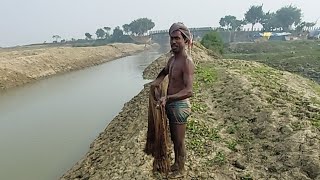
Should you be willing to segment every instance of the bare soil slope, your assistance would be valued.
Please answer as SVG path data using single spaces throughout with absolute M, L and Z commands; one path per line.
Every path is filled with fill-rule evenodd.
M 233 179 L 246 180 L 253 179 L 320 180 L 320 130 L 320 86 L 311 81 L 297 75 L 282 71 L 276 70 L 260 63 L 237 60 L 223 60 L 213 59 L 201 45 L 195 45 L 193 52 L 193 58 L 197 68 L 194 86 L 195 96 L 191 99 L 193 114 L 189 120 L 186 140 L 187 146 L 187 175 L 184 179 L 209 179 L 224 180 Z M 124 106 L 123 110 L 106 128 L 91 145 L 88 154 L 60 178 L 63 179 L 88 179 L 92 180 L 109 179 L 162 179 L 163 177 L 152 174 L 152 158 L 143 153 L 146 138 L 147 124 L 148 92 L 149 84 L 142 91 Z M 165 54 L 149 66 L 144 73 L 146 78 L 153 79 L 168 59 Z
M 53 47 L 27 48 L 7 49 L 9 50 L 2 49 L 0 52 L 0 90 L 7 89 L 37 80 L 46 77 L 61 73 L 72 71 L 99 64 L 124 56 L 132 54 L 136 52 L 144 50 L 144 45 L 128 44 L 113 44 L 111 45 L 96 47 Z

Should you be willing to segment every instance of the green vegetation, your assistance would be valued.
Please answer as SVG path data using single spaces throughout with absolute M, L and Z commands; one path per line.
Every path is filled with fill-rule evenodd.
M 289 30 L 291 25 L 299 25 L 301 22 L 302 12 L 301 14 L 301 9 L 298 8 L 291 5 L 290 6 L 282 7 L 281 9 L 277 10 L 275 16 L 277 23 L 278 24 L 274 24 L 282 28 L 284 31 L 288 31 Z
M 187 146 L 193 150 L 199 155 L 203 155 L 207 153 L 213 149 L 207 146 L 208 142 L 219 141 L 220 137 L 218 133 L 221 127 L 211 128 L 207 126 L 200 120 L 191 117 L 188 121 L 187 127 L 187 131 L 190 141 L 187 141 Z M 201 114 L 206 113 L 209 109 L 203 98 L 201 98 L 201 91 L 207 86 L 209 86 L 215 83 L 217 79 L 217 73 L 215 69 L 211 66 L 196 66 L 196 74 L 194 84 L 194 96 L 192 102 L 191 100 L 192 106 L 192 110 L 194 113 Z
M 239 129 L 239 128 L 238 124 L 235 124 L 231 126 L 228 126 L 226 130 L 228 134 L 235 134 Z
M 237 151 L 236 146 L 237 146 L 237 142 L 233 140 L 229 141 L 227 141 L 227 145 L 229 149 L 233 151 Z
M 318 127 L 316 128 L 320 129 L 320 116 L 318 116 L 317 119 L 312 119 L 311 121 L 313 126 Z
M 320 83 L 320 47 L 317 42 L 307 41 L 298 41 L 294 42 L 275 42 L 253 43 L 239 44 L 231 46 L 225 55 L 225 58 L 238 59 L 261 62 L 268 66 L 259 66 L 254 68 L 248 67 L 242 67 L 240 71 L 242 74 L 251 76 L 254 80 L 252 84 L 255 87 L 265 94 L 265 98 L 269 105 L 276 106 L 285 102 L 289 102 L 294 104 L 291 110 L 291 114 L 298 119 L 308 119 L 314 127 L 320 129 L 320 114 L 319 109 L 320 103 L 319 99 L 312 97 L 308 100 L 298 94 L 294 93 L 285 85 L 280 81 L 283 77 L 284 73 L 280 71 L 277 71 L 269 67 L 270 66 L 278 69 L 288 71 L 302 75 L 317 82 L 307 81 L 307 83 L 311 89 L 318 95 L 320 95 L 320 86 L 316 82 Z M 295 132 L 306 127 L 302 121 L 295 121 L 290 123 L 290 125 Z M 235 131 L 235 127 L 230 126 L 227 130 L 232 135 Z M 287 116 L 289 115 L 287 111 L 278 112 L 283 116 Z
M 192 111 L 195 112 L 203 113 L 207 111 L 208 110 L 208 106 L 203 102 L 204 100 L 200 98 L 198 98 L 199 94 L 202 90 L 202 88 L 209 84 L 210 84 L 214 83 L 217 79 L 217 74 L 216 70 L 212 67 L 207 67 L 197 66 L 196 69 L 196 78 L 194 82 L 194 95 L 195 99 L 191 102 L 192 104 Z
M 219 130 L 219 129 L 210 128 L 200 121 L 198 121 L 192 118 L 191 117 L 187 125 L 188 136 L 190 140 L 191 141 L 187 141 L 187 147 L 193 150 L 198 154 L 203 155 L 209 151 L 213 150 L 212 149 L 208 149 L 206 148 L 211 148 L 207 146 L 208 142 L 217 141 L 219 141 L 220 137 L 218 134 Z
M 217 79 L 217 72 L 214 67 L 210 66 L 197 66 L 196 69 L 196 74 L 197 72 L 196 77 L 198 82 L 211 83 L 215 82 Z
M 132 43 L 134 42 L 130 36 L 141 36 L 145 35 L 148 31 L 155 27 L 155 23 L 150 19 L 146 18 L 138 18 L 140 19 L 133 20 L 131 23 L 122 25 L 122 29 L 120 26 L 116 26 L 112 31 L 112 27 L 107 27 L 99 28 L 96 30 L 94 34 L 88 32 L 84 33 L 85 37 L 84 39 L 77 39 L 79 40 L 72 39 L 71 41 L 61 40 L 60 44 L 61 43 L 67 43 L 71 44 L 75 47 L 98 46 L 105 45 L 111 43 L 117 42 L 122 43 Z M 58 43 L 58 40 L 62 38 L 58 35 L 54 35 L 52 38 L 54 39 L 54 43 Z M 93 35 L 96 35 L 96 38 L 93 37 Z
M 251 43 L 231 44 L 230 46 L 224 55 L 224 58 L 229 59 L 240 59 L 253 61 L 260 62 L 277 69 L 299 74 L 310 79 L 320 83 L 320 49 L 319 42 L 315 41 L 296 41 L 290 42 L 283 41 L 279 42 L 273 42 Z
M 208 49 L 221 54 L 223 53 L 224 44 L 223 41 L 218 32 L 210 32 L 203 37 L 201 41 L 201 44 Z
M 307 130 L 314 136 L 320 131 L 319 101 L 320 93 L 320 86 L 316 83 L 295 75 L 281 71 L 259 63 L 250 62 L 244 60 L 212 59 L 207 58 L 205 54 L 200 54 L 197 45 L 194 51 L 194 57 L 206 59 L 202 61 L 197 61 L 196 66 L 194 86 L 194 95 L 191 100 L 193 113 L 187 121 L 186 144 L 190 161 L 197 161 L 200 165 L 194 166 L 190 164 L 190 169 L 201 172 L 230 172 L 231 166 L 234 173 L 240 179 L 246 180 L 257 179 L 258 173 L 263 172 L 251 167 L 263 166 L 272 169 L 279 169 L 287 162 L 278 160 L 282 155 L 287 153 L 286 149 L 294 145 L 292 141 L 296 142 L 295 135 Z M 289 51 L 288 55 L 306 53 L 311 51 L 310 55 L 314 55 L 319 52 L 317 42 L 294 41 L 296 42 L 278 42 L 231 44 L 224 54 L 225 57 L 232 58 L 238 56 L 243 59 L 244 55 L 249 56 L 254 53 L 257 58 L 249 61 L 258 61 L 260 57 L 275 55 L 272 59 L 273 63 L 280 61 L 281 63 L 290 62 L 287 56 L 280 56 Z M 314 151 L 318 150 L 316 144 L 311 147 Z M 312 64 L 308 67 L 319 68 Z M 300 158 L 293 162 L 301 162 Z M 301 153 L 298 149 L 295 153 Z M 307 64 L 311 62 L 306 59 Z M 280 170 L 279 173 L 285 172 Z
M 144 35 L 155 26 L 155 24 L 151 19 L 145 18 L 138 18 L 140 19 L 133 20 L 130 24 L 126 24 L 122 25 L 122 30 L 120 26 L 115 27 L 112 34 L 110 34 L 111 28 L 109 27 L 98 28 L 95 33 L 97 37 L 96 41 L 93 39 L 91 34 L 87 32 L 88 33 L 85 33 L 86 40 L 90 42 L 91 43 L 84 43 L 86 44 L 80 43 L 73 45 L 76 46 L 96 46 L 105 45 L 109 43 L 119 42 L 124 43 L 132 43 L 133 41 L 130 36 L 130 35 L 139 36 Z
M 115 27 L 112 34 L 110 34 L 111 28 L 109 27 L 105 27 L 97 29 L 96 33 L 95 33 L 98 39 L 102 40 L 103 38 L 104 42 L 104 43 L 121 42 L 130 42 L 132 41 L 129 36 L 130 35 L 139 35 L 139 36 L 143 35 L 153 28 L 154 28 L 155 24 L 151 19 L 145 18 L 138 18 L 140 19 L 133 20 L 130 24 L 126 24 L 122 25 L 122 30 L 120 26 Z M 91 33 L 85 33 L 86 38 L 88 39 L 92 39 L 92 35 L 89 34 Z
M 263 11 L 263 5 L 250 6 L 250 7 L 244 15 L 245 18 L 242 20 L 237 20 L 235 16 L 229 15 L 225 15 L 227 16 L 221 18 L 220 21 L 221 28 L 228 30 L 234 30 L 238 29 L 243 25 L 250 23 L 252 26 L 251 30 L 254 31 L 254 26 L 258 23 L 262 24 L 263 28 L 263 31 L 287 31 L 292 30 L 292 25 L 295 25 L 295 30 L 298 32 L 302 32 L 304 27 L 311 28 L 317 23 L 311 22 L 302 21 L 302 13 L 301 9 L 291 5 L 282 7 L 275 12 L 268 11 L 266 12 Z
M 246 174 L 246 175 L 240 178 L 240 180 L 253 180 L 253 179 L 250 174 Z
M 220 165 L 222 165 L 226 163 L 226 159 L 225 155 L 223 151 L 219 151 L 216 155 L 214 159 L 214 162 Z
M 245 14 L 245 21 L 252 24 L 252 32 L 254 27 L 254 26 L 256 23 L 260 23 L 263 18 L 264 14 L 263 10 L 262 9 L 262 5 L 260 6 L 251 6 L 247 12 Z
M 132 21 L 129 25 L 125 26 L 127 27 L 126 31 L 129 32 L 130 32 L 135 35 L 143 35 L 153 28 L 154 28 L 155 24 L 151 19 L 145 18 L 139 18 L 139 19 Z
M 228 15 L 220 19 L 219 23 L 221 26 L 223 28 L 235 31 L 236 29 L 237 31 L 239 27 L 240 29 L 240 26 L 245 24 L 245 21 L 239 20 L 234 16 Z

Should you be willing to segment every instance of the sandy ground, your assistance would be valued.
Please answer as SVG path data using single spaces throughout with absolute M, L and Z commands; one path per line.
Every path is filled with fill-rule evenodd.
M 40 46 L 36 47 L 16 48 L 1 49 L 0 54 L 0 91 L 14 87 L 53 75 L 67 72 L 80 69 L 91 66 L 96 65 L 121 57 L 129 55 L 144 50 L 144 45 L 128 44 L 119 44 L 121 43 L 97 47 L 50 47 Z
M 208 55 L 205 49 L 199 45 L 194 47 L 193 58 L 197 67 L 194 88 L 194 95 L 191 99 L 193 112 L 188 122 L 186 140 L 187 150 L 186 175 L 183 179 L 250 180 L 293 180 L 320 180 L 320 174 L 320 86 L 299 76 L 286 72 L 276 70 L 259 63 L 237 60 L 227 60 L 215 59 Z M 88 153 L 60 178 L 64 180 L 75 179 L 82 180 L 121 179 L 165 179 L 165 177 L 152 173 L 152 158 L 143 154 L 143 149 L 146 142 L 148 97 L 149 84 L 143 90 L 129 102 L 125 104 L 123 110 L 112 121 L 90 146 Z M 169 58 L 164 55 L 151 64 L 144 72 L 144 78 L 153 79 Z

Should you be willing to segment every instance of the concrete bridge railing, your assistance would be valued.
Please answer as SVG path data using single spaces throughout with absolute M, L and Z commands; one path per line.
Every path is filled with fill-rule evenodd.
M 250 41 L 250 37 L 252 36 L 252 33 L 257 33 L 262 32 L 263 28 L 252 28 L 254 29 L 248 28 L 243 28 L 239 31 L 231 32 L 227 30 L 224 30 L 220 28 L 216 27 L 201 27 L 197 28 L 189 28 L 195 40 L 200 40 L 203 36 L 209 32 L 217 29 L 222 38 L 224 42 L 230 42 L 230 39 L 237 42 L 245 42 Z M 169 42 L 169 33 L 168 35 L 169 30 L 156 30 L 154 31 L 149 31 L 149 35 L 151 36 L 152 41 L 162 44 L 168 44 Z M 314 27 L 310 28 L 306 28 L 303 30 L 307 31 L 311 31 L 315 30 L 320 29 L 320 27 Z

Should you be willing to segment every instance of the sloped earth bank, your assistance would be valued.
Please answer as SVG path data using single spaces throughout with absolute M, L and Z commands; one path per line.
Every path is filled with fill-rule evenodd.
M 295 73 L 315 81 L 320 85 L 320 41 L 315 41 L 307 40 L 299 41 L 271 41 L 255 43 L 231 43 L 227 49 L 225 54 L 223 55 L 225 59 L 239 59 L 260 62 L 277 69 Z
M 108 61 L 142 51 L 145 49 L 144 45 L 128 44 L 121 44 L 121 43 L 97 47 L 55 47 L 51 48 L 47 47 L 32 49 L 9 49 L 8 51 L 2 50 L 0 53 L 0 91 L 27 83 L 50 76 L 84 68 L 95 65 L 101 64 Z
M 208 56 L 206 50 L 197 44 L 193 51 L 193 58 L 197 67 L 194 88 L 195 93 L 192 99 L 193 113 L 188 123 L 186 139 L 187 149 L 187 160 L 186 165 L 187 173 L 184 179 L 215 179 L 220 180 L 237 179 L 241 180 L 260 179 L 284 179 L 288 180 L 297 179 L 305 180 L 320 179 L 320 162 L 319 158 L 320 148 L 320 86 L 299 76 L 287 72 L 279 71 L 258 63 L 238 60 L 217 60 Z M 148 97 L 148 84 L 142 91 L 124 106 L 123 110 L 106 128 L 91 145 L 89 151 L 86 156 L 67 172 L 61 179 L 160 179 L 165 178 L 151 173 L 152 167 L 152 158 L 142 153 L 146 141 Z M 167 61 L 167 57 L 163 56 L 148 67 L 144 74 L 146 78 L 153 79 Z

